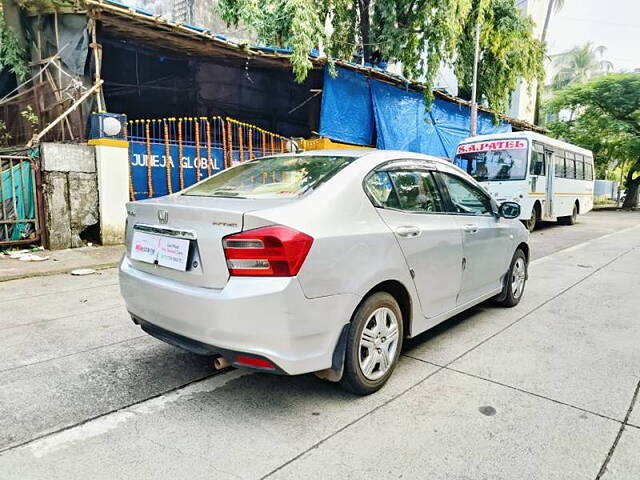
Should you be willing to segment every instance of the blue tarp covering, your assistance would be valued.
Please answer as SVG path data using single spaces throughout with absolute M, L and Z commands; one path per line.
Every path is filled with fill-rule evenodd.
M 371 145 L 375 128 L 377 132 L 377 147 L 383 149 L 392 149 L 413 151 L 438 156 L 453 158 L 457 146 L 462 139 L 468 137 L 470 113 L 470 108 L 440 99 L 435 99 L 430 112 L 426 111 L 422 93 L 404 89 L 375 80 L 368 80 L 363 74 L 339 68 L 337 78 L 330 77 L 327 68 L 325 71 L 319 134 L 338 141 L 362 145 Z M 492 115 L 479 111 L 478 122 L 478 134 L 487 134 L 511 131 L 511 125 L 504 122 L 494 126 Z
M 326 137 L 349 143 L 360 145 L 370 145 L 373 139 L 374 123 L 373 109 L 368 79 L 361 74 L 338 67 L 338 74 L 335 78 L 330 75 L 328 68 L 325 67 L 320 120 L 320 135 Z
M 426 110 L 421 93 L 406 91 L 378 81 L 373 81 L 371 86 L 377 131 L 377 147 L 382 149 L 405 150 L 441 156 L 446 156 L 446 151 Z
M 426 111 L 422 93 L 404 90 L 378 81 L 372 81 L 371 88 L 376 124 L 378 134 L 377 147 L 383 149 L 395 149 L 412 151 L 451 158 L 455 157 L 455 150 L 460 141 L 469 136 L 470 108 L 440 99 L 434 99 L 430 113 Z M 492 115 L 479 111 L 478 120 L 478 134 L 485 134 L 511 132 L 511 125 L 507 123 L 494 124 Z

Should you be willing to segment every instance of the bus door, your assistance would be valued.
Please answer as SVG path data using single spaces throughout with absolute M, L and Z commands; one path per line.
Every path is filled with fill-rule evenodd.
M 553 159 L 553 151 L 545 148 L 544 155 L 546 167 L 546 172 L 545 199 L 543 207 L 543 217 L 548 218 L 555 218 L 554 213 L 554 204 L 555 184 L 554 180 L 555 174 L 555 165 Z
M 529 196 L 532 207 L 538 201 L 542 208 L 540 213 L 543 217 L 547 214 L 544 209 L 546 202 L 547 178 L 547 166 L 548 162 L 545 157 L 543 145 L 534 141 L 531 150 L 531 156 L 529 172 Z M 529 216 L 529 211 L 524 213 Z

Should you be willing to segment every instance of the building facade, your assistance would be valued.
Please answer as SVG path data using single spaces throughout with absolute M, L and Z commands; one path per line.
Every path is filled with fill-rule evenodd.
M 509 116 L 533 123 L 535 118 L 536 98 L 536 92 L 538 85 L 536 81 L 529 83 L 520 78 L 517 87 L 512 96 L 511 104 L 508 113 Z M 519 0 L 517 3 L 523 13 L 531 17 L 535 23 L 534 32 L 536 38 L 541 39 L 547 9 L 549 0 Z

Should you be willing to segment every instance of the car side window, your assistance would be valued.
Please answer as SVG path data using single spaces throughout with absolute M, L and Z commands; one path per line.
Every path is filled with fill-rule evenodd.
M 486 216 L 493 215 L 491 201 L 489 197 L 477 187 L 469 183 L 458 176 L 444 172 L 440 174 L 449 194 L 453 208 L 452 213 L 467 215 L 484 215 Z
M 368 177 L 366 184 L 366 188 L 370 195 L 374 200 L 375 206 L 399 209 L 400 204 L 388 172 L 384 171 L 377 171 Z
M 396 190 L 400 204 L 400 209 L 413 212 L 440 213 L 444 212 L 444 203 L 431 173 L 427 171 L 391 171 L 389 174 Z
M 390 170 L 388 171 L 376 171 L 368 177 L 365 183 L 365 187 L 376 206 L 419 213 L 445 213 L 445 204 L 434 177 L 429 171 L 415 170 Z

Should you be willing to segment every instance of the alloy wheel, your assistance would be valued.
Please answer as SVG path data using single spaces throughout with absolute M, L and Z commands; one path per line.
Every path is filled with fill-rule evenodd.
M 513 297 L 517 299 L 521 296 L 523 292 L 526 279 L 526 271 L 525 262 L 523 258 L 517 258 L 514 264 L 511 277 L 511 286 Z
M 386 307 L 380 307 L 373 312 L 367 320 L 360 336 L 359 349 L 359 366 L 362 373 L 368 380 L 374 381 L 384 376 L 386 372 L 390 369 L 395 359 L 398 346 L 399 333 L 398 320 L 394 312 L 390 309 Z

